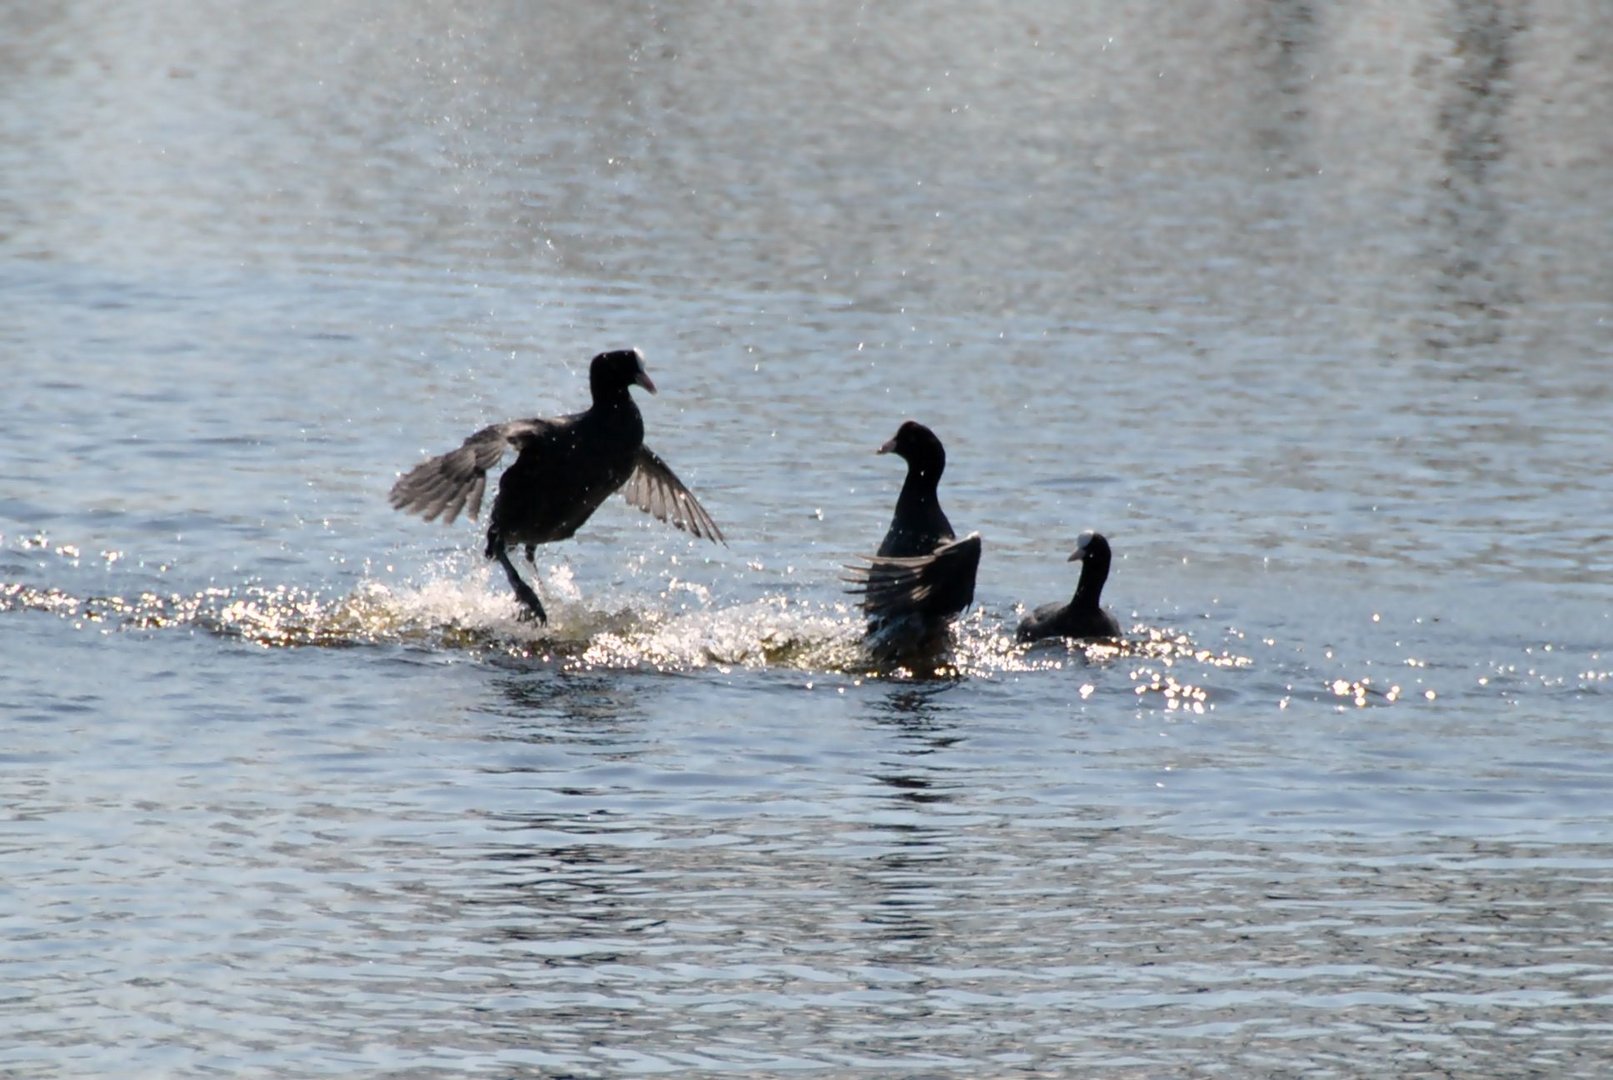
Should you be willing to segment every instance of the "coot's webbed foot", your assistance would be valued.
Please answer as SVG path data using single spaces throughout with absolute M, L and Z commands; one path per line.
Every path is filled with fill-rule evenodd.
M 514 592 L 525 608 L 521 618 L 525 620 L 535 619 L 541 624 L 547 624 L 546 613 L 536 593 L 527 582 L 522 579 L 510 559 L 506 550 L 501 544 L 493 549 L 493 555 L 500 563 Z

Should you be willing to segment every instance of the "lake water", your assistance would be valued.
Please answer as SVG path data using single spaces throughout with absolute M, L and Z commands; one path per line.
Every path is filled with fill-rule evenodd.
M 1613 23 L 1598 4 L 1421 3 L 768 5 L 64 2 L 0 7 L 0 734 L 0 1075 L 457 1077 L 754 1076 L 1605 1076 L 1613 1066 L 1613 377 Z M 590 355 L 636 344 L 662 392 L 641 396 L 649 442 L 702 497 L 731 546 L 702 545 L 613 500 L 573 541 L 538 552 L 550 628 L 523 624 L 473 525 L 431 526 L 388 509 L 392 478 L 489 421 L 582 408 Z M 950 450 L 942 496 L 954 524 L 985 539 L 977 598 L 943 673 L 874 670 L 861 652 L 841 566 L 878 545 L 901 480 L 900 462 L 871 453 L 909 416 L 932 425 Z M 1022 607 L 1069 596 L 1075 535 L 1101 528 L 1118 553 L 1106 600 L 1130 634 L 1124 649 L 1012 645 Z

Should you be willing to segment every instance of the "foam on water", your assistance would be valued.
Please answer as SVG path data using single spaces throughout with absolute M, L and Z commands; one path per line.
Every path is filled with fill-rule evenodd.
M 394 647 L 478 660 L 501 657 L 568 672 L 643 671 L 677 673 L 783 672 L 855 685 L 867 680 L 925 681 L 1000 680 L 1070 671 L 1088 671 L 1075 696 L 1131 691 L 1140 710 L 1201 717 L 1229 699 L 1267 700 L 1279 713 L 1300 702 L 1344 711 L 1427 704 L 1449 693 L 1514 696 L 1531 683 L 1556 692 L 1605 689 L 1599 653 L 1578 660 L 1543 645 L 1529 665 L 1490 665 L 1480 672 L 1327 648 L 1317 655 L 1213 622 L 1198 630 L 1132 617 L 1122 642 L 1018 644 L 1012 635 L 1023 610 L 985 603 L 956 620 L 946 653 L 906 666 L 877 661 L 863 645 L 863 621 L 855 602 L 826 583 L 818 595 L 775 590 L 740 599 L 697 582 L 628 575 L 628 583 L 582 591 L 566 562 L 541 565 L 536 576 L 552 621 L 543 626 L 526 621 L 490 565 L 462 551 L 446 554 L 401 583 L 368 571 L 355 584 L 325 587 L 246 580 L 178 591 L 151 587 L 179 573 L 172 567 L 37 535 L 0 540 L 0 613 L 50 613 L 82 630 L 109 633 L 192 629 L 267 649 Z
M 1136 624 L 1125 642 L 1018 644 L 1011 633 L 1020 613 L 977 607 L 955 622 L 950 650 L 923 664 L 881 665 L 864 649 L 862 615 L 849 599 L 818 600 L 777 593 L 739 602 L 725 601 L 703 586 L 672 581 L 653 594 L 625 593 L 608 597 L 614 604 L 584 597 L 564 563 L 542 568 L 540 585 L 551 619 L 546 626 L 526 621 L 489 569 L 454 554 L 427 568 L 416 583 L 393 584 L 368 576 L 347 590 L 328 590 L 287 583 L 244 582 L 183 592 L 82 593 L 21 581 L 0 581 L 0 612 L 45 612 L 101 632 L 193 628 L 266 648 L 393 646 L 460 652 L 475 657 L 502 655 L 574 670 L 651 670 L 664 672 L 778 670 L 846 676 L 852 680 L 989 678 L 1087 665 L 1137 664 L 1131 674 L 1139 695 L 1157 694 L 1168 708 L 1204 709 L 1211 695 L 1178 669 L 1247 668 L 1250 657 L 1202 647 L 1182 631 Z M 79 548 L 40 535 L 12 548 L 78 568 Z

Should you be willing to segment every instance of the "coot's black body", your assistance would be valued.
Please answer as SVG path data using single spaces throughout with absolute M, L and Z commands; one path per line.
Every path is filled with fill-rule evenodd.
M 531 616 L 546 622 L 546 614 L 534 590 L 520 577 L 508 555 L 509 547 L 523 547 L 530 563 L 537 545 L 570 538 L 611 494 L 622 488 L 631 504 L 696 536 L 721 542 L 722 534 L 709 514 L 662 460 L 643 444 L 643 419 L 629 391 L 634 384 L 656 392 L 637 349 L 602 352 L 590 364 L 591 405 L 587 410 L 558 418 L 534 418 L 493 425 L 474 433 L 458 449 L 421 463 L 398 480 L 389 494 L 393 508 L 450 524 L 463 509 L 473 521 L 478 515 L 489 471 L 514 447 L 517 459 L 501 474 L 491 511 L 485 555 L 500 562 L 515 593 Z

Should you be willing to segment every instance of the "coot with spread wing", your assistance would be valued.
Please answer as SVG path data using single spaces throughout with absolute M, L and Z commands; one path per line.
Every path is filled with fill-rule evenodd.
M 723 542 L 723 535 L 712 518 L 663 460 L 643 444 L 643 419 L 629 391 L 635 385 L 656 393 L 637 348 L 604 352 L 594 357 L 590 366 L 591 407 L 564 417 L 515 420 L 487 427 L 470 436 L 459 448 L 424 462 L 399 478 L 389 494 L 393 508 L 450 524 L 462 510 L 474 521 L 480 509 L 488 474 L 513 447 L 517 457 L 500 477 L 490 516 L 485 555 L 498 560 L 528 615 L 546 623 L 546 614 L 535 591 L 522 579 L 508 556 L 509 547 L 523 546 L 528 563 L 533 562 L 536 545 L 570 538 L 612 493 L 623 489 L 629 503 L 695 536 Z
M 938 500 L 938 484 L 947 460 L 940 440 L 927 426 L 908 420 L 877 453 L 895 453 L 907 462 L 907 472 L 890 526 L 875 556 L 866 558 L 866 565 L 850 567 L 852 592 L 860 594 L 868 625 L 866 640 L 872 652 L 885 660 L 929 652 L 943 643 L 949 622 L 972 603 L 981 549 L 979 533 L 958 539 Z

